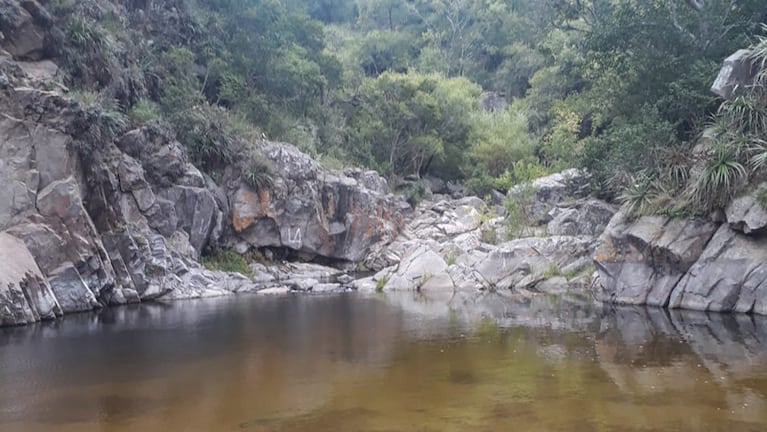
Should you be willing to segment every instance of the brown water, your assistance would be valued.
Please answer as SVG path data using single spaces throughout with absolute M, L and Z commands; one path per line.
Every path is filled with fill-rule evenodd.
M 240 298 L 121 308 L 97 315 L 72 316 L 54 324 L 0 330 L 0 432 L 239 431 L 409 431 L 767 431 L 767 321 L 744 316 L 695 314 L 642 309 L 602 309 L 580 303 L 543 298 L 510 300 L 498 298 L 448 303 L 412 297 L 368 298 L 349 295 L 336 297 Z

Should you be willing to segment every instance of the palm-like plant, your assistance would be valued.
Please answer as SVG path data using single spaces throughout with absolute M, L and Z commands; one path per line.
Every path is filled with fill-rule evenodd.
M 627 215 L 631 217 L 644 215 L 650 213 L 657 194 L 657 188 L 655 183 L 653 183 L 649 174 L 645 172 L 642 172 L 631 179 L 629 183 L 623 190 L 618 199 L 622 203 L 627 206 Z
M 741 156 L 737 149 L 720 142 L 713 149 L 700 175 L 692 186 L 690 193 L 692 197 L 702 210 L 710 210 L 723 207 L 734 197 L 738 187 L 746 181 L 748 174 L 745 166 L 741 161 Z

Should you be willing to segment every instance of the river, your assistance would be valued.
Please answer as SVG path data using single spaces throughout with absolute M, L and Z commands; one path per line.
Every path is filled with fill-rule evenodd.
M 580 301 L 543 297 L 525 298 L 433 299 L 411 294 L 383 297 L 349 296 L 241 297 L 133 306 L 65 317 L 58 322 L 0 330 L 0 432 L 304 431 L 308 432 L 387 431 L 622 431 L 767 431 L 767 320 L 749 316 L 717 315 L 638 308 L 603 308 Z

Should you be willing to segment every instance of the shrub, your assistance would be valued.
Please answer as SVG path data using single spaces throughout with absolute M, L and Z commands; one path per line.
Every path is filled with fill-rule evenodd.
M 211 250 L 205 255 L 201 257 L 201 262 L 207 270 L 240 273 L 249 276 L 251 273 L 247 260 L 242 256 L 232 250 L 223 250 L 218 248 Z
M 128 111 L 128 116 L 133 124 L 137 126 L 146 123 L 157 120 L 159 117 L 159 113 L 158 106 L 154 103 L 145 99 L 141 99 Z
M 263 188 L 269 188 L 273 186 L 272 164 L 267 159 L 260 155 L 253 155 L 243 174 L 243 178 L 246 183 L 255 190 L 259 190 Z

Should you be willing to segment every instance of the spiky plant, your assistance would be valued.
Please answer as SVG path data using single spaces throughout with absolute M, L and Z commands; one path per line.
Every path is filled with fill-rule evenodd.
M 269 161 L 260 155 L 253 155 L 249 164 L 246 168 L 243 175 L 244 181 L 250 186 L 256 190 L 273 187 L 274 181 L 272 171 L 272 167 Z
M 633 217 L 644 215 L 650 213 L 657 195 L 657 186 L 652 180 L 650 174 L 643 172 L 636 176 L 632 177 L 628 184 L 618 198 L 620 202 L 627 206 L 627 212 L 628 216 Z
M 738 188 L 746 181 L 748 176 L 747 169 L 741 161 L 741 157 L 736 148 L 718 142 L 708 156 L 704 167 L 700 175 L 692 186 L 690 193 L 700 210 L 707 211 L 726 206 L 736 193 Z

